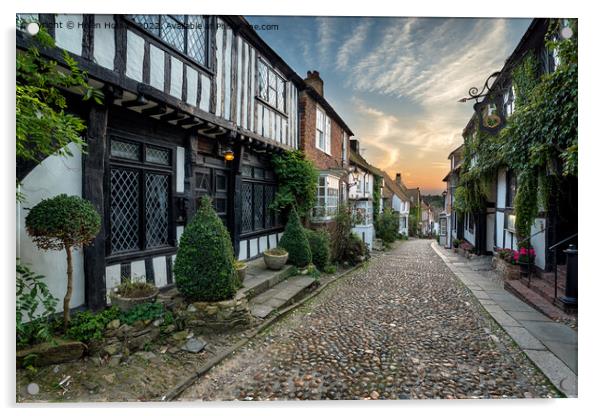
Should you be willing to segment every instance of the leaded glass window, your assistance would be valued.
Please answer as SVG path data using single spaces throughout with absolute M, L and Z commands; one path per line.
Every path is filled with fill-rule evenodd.
M 131 19 L 140 27 L 158 37 L 172 47 L 180 52 L 185 54 L 195 61 L 204 66 L 208 66 L 208 20 L 206 16 L 196 15 L 131 15 Z
M 312 219 L 317 220 L 327 220 L 333 218 L 336 214 L 339 202 L 339 179 L 329 175 L 321 175 L 318 180 L 316 205 L 312 211 Z
M 258 64 L 258 88 L 257 95 L 266 102 L 273 107 L 276 108 L 282 112 L 286 112 L 286 81 L 263 61 L 259 59 Z
M 276 212 L 270 208 L 275 196 L 277 186 L 273 183 L 269 183 L 264 181 L 248 180 L 243 180 L 241 191 L 242 207 L 241 230 L 242 234 L 273 228 L 279 225 L 279 220 Z
M 152 147 L 146 147 L 146 162 L 169 166 L 170 164 L 170 154 L 169 150 Z
M 139 173 L 133 170 L 116 168 L 110 170 L 111 182 L 111 213 L 110 211 L 112 253 L 118 253 L 133 250 L 139 248 Z
M 146 226 L 146 232 L 147 248 L 160 247 L 168 244 L 168 219 L 169 177 L 166 175 L 146 173 L 145 190 Z
M 172 167 L 170 149 L 148 145 L 144 143 L 111 138 L 110 149 L 110 189 L 109 216 L 110 222 L 109 255 L 119 254 L 168 246 L 170 245 L 170 212 Z

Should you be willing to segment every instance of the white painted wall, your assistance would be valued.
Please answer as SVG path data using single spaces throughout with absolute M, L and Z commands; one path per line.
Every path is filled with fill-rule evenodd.
M 542 232 L 541 231 L 545 229 L 546 225 L 546 220 L 543 218 L 536 218 L 531 228 L 531 235 L 534 235 L 535 233 L 541 232 L 530 239 L 531 245 L 533 246 L 536 255 L 535 260 L 535 265 L 541 269 L 545 269 L 546 264 L 545 259 L 546 245 L 545 232 Z
M 57 14 L 55 18 L 55 37 L 56 45 L 61 48 L 78 55 L 82 55 L 83 27 L 83 14 Z
M 114 71 L 115 43 L 114 19 L 112 15 L 94 15 L 95 22 L 101 26 L 94 28 L 94 59 L 97 64 Z
M 150 85 L 155 88 L 162 92 L 164 90 L 165 68 L 165 52 L 162 50 L 151 44 L 149 52 L 150 60 Z
M 34 206 L 42 200 L 62 194 L 82 196 L 82 160 L 81 153 L 74 144 L 69 144 L 69 150 L 73 153 L 72 157 L 51 156 L 46 159 L 24 178 L 21 189 L 26 198 L 25 202 L 16 206 L 17 220 L 17 243 L 16 252 L 22 263 L 27 264 L 33 271 L 46 277 L 46 282 L 52 294 L 60 300 L 62 300 L 66 292 L 67 284 L 67 274 L 66 255 L 64 251 L 46 251 L 40 250 L 34 245 L 25 228 L 25 219 L 30 208 Z M 83 265 L 83 250 L 74 250 L 73 255 L 73 292 L 71 302 L 71 308 L 83 305 L 85 301 L 84 272 Z M 57 304 L 57 311 L 62 311 L 62 301 Z
M 375 233 L 373 225 L 364 226 L 360 225 L 361 226 L 356 226 L 352 228 L 352 232 L 354 233 L 368 245 L 369 250 L 372 250 Z
M 505 208 L 506 200 L 506 169 L 501 168 L 498 169 L 497 182 L 497 202 L 496 206 L 499 208 Z
M 126 69 L 126 76 L 139 82 L 143 82 L 143 71 L 144 49 L 144 39 L 140 36 L 133 32 L 128 30 L 127 35 Z
M 171 72 L 170 87 L 169 94 L 181 100 L 182 96 L 183 74 L 183 63 L 178 59 L 172 56 L 171 58 Z

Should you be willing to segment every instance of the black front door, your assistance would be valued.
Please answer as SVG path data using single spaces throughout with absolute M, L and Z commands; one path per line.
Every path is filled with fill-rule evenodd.
M 224 225 L 228 226 L 228 207 L 229 201 L 228 197 L 229 175 L 227 168 L 208 165 L 194 167 L 194 196 L 197 209 L 199 205 L 200 199 L 204 196 L 211 196 L 214 208 Z

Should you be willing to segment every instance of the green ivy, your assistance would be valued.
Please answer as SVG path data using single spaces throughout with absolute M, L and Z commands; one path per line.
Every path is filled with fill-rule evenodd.
M 552 19 L 546 38 L 546 46 L 550 49 L 557 49 L 561 64 L 550 74 L 540 74 L 536 57 L 531 53 L 526 54 L 522 61 L 512 70 L 512 79 L 515 91 L 515 111 L 508 119 L 506 125 L 498 135 L 492 136 L 475 127 L 465 137 L 465 163 L 460 175 L 460 185 L 456 190 L 456 207 L 461 211 L 473 211 L 482 208 L 485 201 L 487 183 L 495 178 L 498 168 L 505 167 L 516 172 L 518 189 L 514 203 L 516 214 L 516 227 L 518 235 L 524 237 L 530 235 L 530 228 L 540 209 L 548 209 L 550 197 L 561 185 L 564 178 L 578 175 L 577 162 L 578 158 L 577 105 L 578 97 L 577 24 L 575 20 L 569 21 L 574 35 L 569 39 L 558 39 L 559 22 Z
M 382 181 L 383 183 L 383 178 L 379 176 L 374 176 L 373 195 L 373 220 L 376 221 L 380 212 L 381 191 Z
M 293 205 L 302 218 L 306 217 L 315 204 L 317 189 L 318 173 L 311 161 L 307 160 L 305 156 L 302 152 L 298 151 L 288 151 L 282 154 L 277 154 L 272 157 L 272 163 L 277 177 L 278 185 L 278 189 L 273 202 L 270 207 L 278 211 L 288 211 Z
M 60 69 L 56 61 L 48 60 L 41 56 L 40 49 L 54 48 L 55 42 L 42 25 L 38 34 L 31 39 L 31 44 L 27 50 L 16 54 L 16 158 L 18 162 L 38 163 L 54 153 L 64 156 L 72 156 L 66 145 L 73 143 L 83 150 L 85 143 L 82 137 L 85 127 L 84 120 L 67 112 L 67 101 L 62 92 L 67 89 L 79 92 L 85 100 L 93 99 L 101 104 L 103 96 L 101 91 L 88 85 L 86 72 L 79 69 L 77 62 L 64 50 L 63 57 L 67 70 Z M 18 192 L 17 199 L 24 200 L 24 196 Z

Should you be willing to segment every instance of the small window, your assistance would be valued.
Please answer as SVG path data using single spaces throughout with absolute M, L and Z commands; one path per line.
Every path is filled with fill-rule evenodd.
M 111 157 L 131 160 L 138 161 L 140 160 L 140 145 L 135 143 L 117 140 L 111 140 Z
M 163 149 L 147 146 L 146 151 L 146 162 L 151 163 L 168 166 L 170 165 L 170 157 L 169 150 Z
M 330 118 L 326 116 L 326 115 L 322 109 L 316 106 L 316 147 L 326 153 L 330 155 L 331 145 L 331 137 L 330 139 L 331 123 Z

